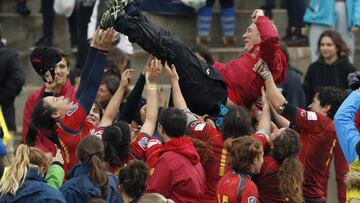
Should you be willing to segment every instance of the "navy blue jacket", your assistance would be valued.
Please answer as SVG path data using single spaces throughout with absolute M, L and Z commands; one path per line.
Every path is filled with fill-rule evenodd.
M 60 187 L 60 190 L 63 194 L 65 198 L 68 203 L 86 203 L 92 198 L 101 198 L 101 190 L 99 185 L 92 181 L 89 177 L 89 169 L 87 165 L 81 164 L 76 164 L 72 169 L 67 176 L 68 181 Z M 124 203 L 117 191 L 118 181 L 117 177 L 113 175 L 109 174 L 109 184 L 107 197 L 106 201 L 110 203 Z
M 37 169 L 31 169 L 28 173 L 23 184 L 21 186 L 16 193 L 15 197 L 9 193 L 5 195 L 0 198 L 0 203 L 5 203 L 9 202 L 16 203 L 33 202 L 40 203 L 66 203 L 64 197 L 61 192 L 55 189 L 46 183 L 43 178 L 38 173 Z

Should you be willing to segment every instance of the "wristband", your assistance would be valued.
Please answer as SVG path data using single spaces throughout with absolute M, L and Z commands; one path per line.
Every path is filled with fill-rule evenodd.
M 148 84 L 147 83 L 146 88 L 152 90 L 156 90 L 157 89 L 157 85 L 155 84 Z

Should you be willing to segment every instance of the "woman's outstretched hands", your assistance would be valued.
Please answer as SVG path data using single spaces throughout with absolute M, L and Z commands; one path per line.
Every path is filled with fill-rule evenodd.
M 106 28 L 108 29 L 104 30 L 98 28 L 95 33 L 90 46 L 95 48 L 99 50 L 105 51 L 109 51 L 112 45 L 114 32 L 115 32 L 114 28 L 110 27 L 112 28 Z
M 160 77 L 161 72 L 163 67 L 160 60 L 154 57 L 147 63 L 147 64 L 145 68 L 145 75 L 147 84 L 156 84 L 158 81 Z

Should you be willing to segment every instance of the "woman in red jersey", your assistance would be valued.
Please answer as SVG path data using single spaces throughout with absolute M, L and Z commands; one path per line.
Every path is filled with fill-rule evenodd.
M 234 139 L 229 139 L 225 141 L 224 146 L 229 153 L 230 159 L 230 164 L 232 171 L 228 172 L 219 182 L 217 186 L 217 203 L 254 203 L 258 202 L 259 195 L 257 187 L 251 179 L 253 175 L 259 173 L 261 166 L 263 162 L 263 158 L 264 154 L 262 144 L 258 141 L 253 138 L 247 136 Z
M 281 128 L 273 133 L 270 137 L 275 137 L 272 146 L 272 152 L 268 155 L 264 157 L 264 161 L 259 174 L 254 177 L 254 181 L 258 188 L 260 202 L 273 203 L 302 203 L 303 201 L 302 193 L 303 175 L 303 166 L 297 157 L 300 150 L 300 137 L 297 132 L 289 128 Z

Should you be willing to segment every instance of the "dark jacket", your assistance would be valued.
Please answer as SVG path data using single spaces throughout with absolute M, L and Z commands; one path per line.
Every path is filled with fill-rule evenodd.
M 317 88 L 327 86 L 333 86 L 344 89 L 348 88 L 347 77 L 349 73 L 356 71 L 354 67 L 348 60 L 347 56 L 341 56 L 332 64 L 326 64 L 324 60 L 321 58 L 317 61 L 311 64 L 305 76 L 303 84 L 304 92 L 306 96 L 306 103 L 308 106 L 311 102 Z
M 31 202 L 42 203 L 66 203 L 64 196 L 60 192 L 49 185 L 45 182 L 43 178 L 38 174 L 38 170 L 34 169 L 30 169 L 26 177 L 24 182 L 18 190 L 15 196 L 8 193 L 0 198 L 0 203 L 4 203 L 9 202 L 14 203 L 18 202 L 19 203 Z
M 0 104 L 2 107 L 3 112 L 9 131 L 16 131 L 15 116 L 15 112 L 14 101 L 16 96 L 20 93 L 25 82 L 25 77 L 23 72 L 23 68 L 18 57 L 16 53 L 2 47 L 0 47 Z
M 79 164 L 74 166 L 67 176 L 68 181 L 59 188 L 68 203 L 86 203 L 92 198 L 101 198 L 101 193 L 100 186 L 92 181 L 89 177 L 89 167 L 83 164 Z M 109 184 L 107 197 L 106 201 L 110 203 L 114 202 L 118 203 L 122 203 L 123 201 L 117 192 L 118 180 L 116 176 L 109 174 L 108 176 L 109 180 Z
M 285 82 L 282 84 L 278 85 L 278 89 L 279 87 L 281 89 L 284 96 L 289 103 L 302 108 L 306 108 L 305 101 L 305 95 L 301 84 L 301 80 L 298 72 L 294 68 L 290 67 L 289 67 L 286 74 L 285 78 Z

